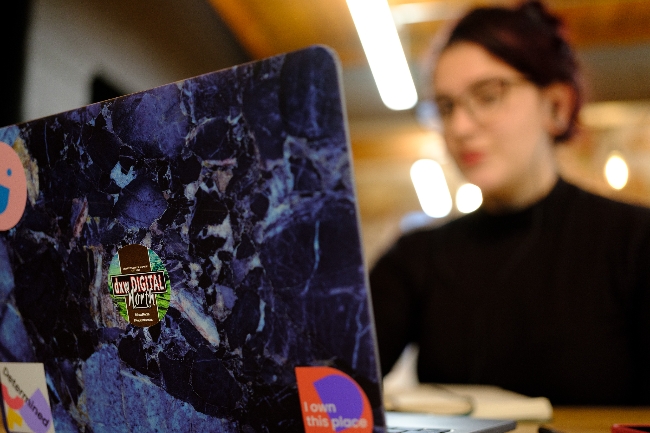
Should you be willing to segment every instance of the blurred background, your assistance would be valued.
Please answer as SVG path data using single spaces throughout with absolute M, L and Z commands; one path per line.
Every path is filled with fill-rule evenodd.
M 366 258 L 370 266 L 401 232 L 426 224 L 437 225 L 462 214 L 455 194 L 464 181 L 445 152 L 443 140 L 419 104 L 402 110 L 390 110 L 382 101 L 346 0 L 162 0 L 138 1 L 116 0 L 32 0 L 1 5 L 3 57 L 0 126 L 20 122 L 160 85 L 315 44 L 326 44 L 336 50 L 341 60 Z M 583 130 L 571 143 L 557 148 L 563 177 L 589 190 L 626 201 L 650 206 L 650 17 L 650 0 L 548 0 L 546 4 L 565 21 L 585 72 L 588 101 L 581 115 Z M 474 5 L 513 3 L 507 1 L 435 0 L 388 0 L 392 20 L 422 102 L 421 64 L 425 64 L 432 37 L 446 24 Z M 438 162 L 444 176 L 450 209 L 447 216 L 433 218 L 424 214 L 410 174 L 412 165 L 423 158 Z M 618 184 L 606 180 L 605 167 L 612 155 L 625 162 Z

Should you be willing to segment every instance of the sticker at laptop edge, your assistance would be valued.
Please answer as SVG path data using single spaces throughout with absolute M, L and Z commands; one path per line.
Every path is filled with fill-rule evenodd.
M 27 197 L 27 184 L 25 172 L 19 156 L 10 145 L 0 141 L 0 231 L 7 231 L 14 227 L 19 221 L 24 213 Z
M 356 381 L 346 374 L 336 369 L 329 367 L 296 367 L 295 370 L 304 425 L 305 433 L 334 432 L 348 432 L 371 433 L 373 429 L 373 420 L 372 411 L 366 394 Z
M 0 374 L 5 422 L 10 432 L 41 433 L 54 433 L 54 428 L 43 363 L 24 363 L 0 362 Z
M 168 274 L 161 260 L 156 253 L 144 246 L 136 244 L 131 244 L 119 249 L 111 261 L 108 276 L 109 290 L 114 303 L 120 314 L 131 324 L 141 327 L 149 327 L 155 325 L 164 318 L 169 305 L 171 294 L 171 285 Z

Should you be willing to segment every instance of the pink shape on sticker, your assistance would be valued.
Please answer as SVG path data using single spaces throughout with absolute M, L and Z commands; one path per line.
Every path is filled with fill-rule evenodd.
M 7 388 L 3 383 L 2 386 L 2 392 L 3 398 L 5 402 L 10 408 L 14 410 L 18 410 L 22 407 L 24 403 L 23 399 L 19 396 L 14 397 L 12 398 L 9 394 L 9 392 Z
M 21 409 L 20 414 L 27 425 L 34 433 L 46 433 L 52 424 L 52 419 L 51 410 L 47 401 L 39 388 L 34 393 Z

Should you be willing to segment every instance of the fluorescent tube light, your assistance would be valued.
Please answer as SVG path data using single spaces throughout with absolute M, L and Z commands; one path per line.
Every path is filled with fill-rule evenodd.
M 390 10 L 386 0 L 347 0 L 349 8 L 382 100 L 387 107 L 394 110 L 402 110 L 412 108 L 417 102 L 417 94 Z
M 439 1 L 433 2 L 424 2 L 400 4 L 390 7 L 394 21 L 397 26 L 403 25 L 452 19 L 458 18 L 461 13 L 461 8 L 458 6 L 452 6 L 449 2 Z

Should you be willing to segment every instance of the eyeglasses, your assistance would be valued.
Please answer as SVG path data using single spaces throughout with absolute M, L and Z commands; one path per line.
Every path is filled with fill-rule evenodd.
M 489 78 L 474 83 L 467 88 L 463 93 L 456 97 L 440 95 L 435 98 L 436 103 L 440 117 L 444 123 L 449 123 L 453 117 L 453 115 L 458 106 L 462 105 L 470 116 L 476 121 L 480 123 L 484 123 L 490 120 L 498 111 L 511 88 L 516 85 L 530 83 L 525 78 Z

